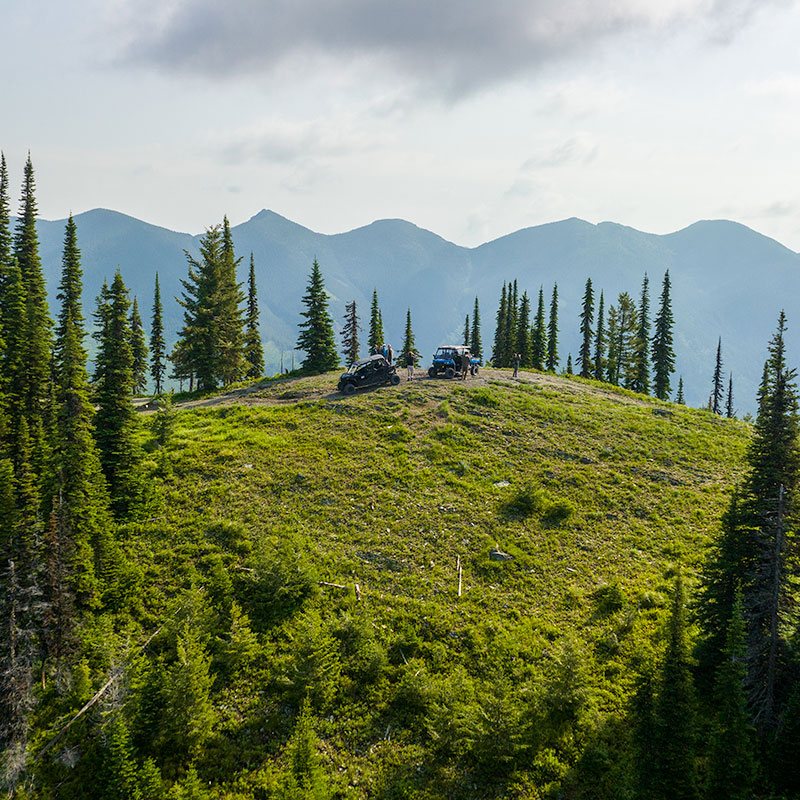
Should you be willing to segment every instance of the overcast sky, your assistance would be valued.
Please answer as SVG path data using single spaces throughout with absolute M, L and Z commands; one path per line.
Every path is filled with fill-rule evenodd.
M 0 146 L 8 160 L 15 199 L 29 148 L 35 165 L 41 215 L 51 220 L 97 207 L 111 208 L 169 228 L 196 233 L 227 215 L 235 225 L 267 207 L 317 231 L 335 234 L 385 217 L 401 217 L 466 246 L 531 225 L 577 216 L 592 222 L 613 221 L 661 234 L 702 219 L 733 218 L 800 251 L 800 4 L 786 0 L 232 0 L 30 0 L 3 4 L 0 34 Z

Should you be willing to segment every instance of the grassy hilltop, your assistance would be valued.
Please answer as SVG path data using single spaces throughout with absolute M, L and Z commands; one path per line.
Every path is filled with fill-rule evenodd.
M 346 398 L 332 393 L 333 376 L 265 383 L 241 397 L 182 409 L 167 453 L 152 449 L 153 519 L 128 527 L 123 547 L 137 566 L 119 578 L 118 612 L 94 636 L 97 644 L 88 671 L 96 687 L 130 645 L 164 626 L 129 668 L 131 738 L 140 755 L 151 753 L 168 782 L 197 780 L 208 797 L 334 796 L 402 798 L 469 797 L 624 796 L 630 770 L 625 713 L 635 678 L 662 653 L 662 625 L 675 571 L 682 568 L 691 588 L 741 465 L 750 430 L 745 424 L 594 383 L 526 373 L 516 382 L 506 372 L 486 371 L 478 381 L 421 380 Z M 178 663 L 191 661 L 190 648 L 208 676 L 203 693 L 206 724 L 194 742 L 164 742 L 160 714 L 178 714 L 169 681 Z M 290 772 L 304 751 L 317 794 L 292 794 Z M 457 558 L 463 567 L 462 596 L 458 597 Z

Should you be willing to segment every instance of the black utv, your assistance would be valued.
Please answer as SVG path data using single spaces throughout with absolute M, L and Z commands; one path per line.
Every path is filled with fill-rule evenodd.
M 394 365 L 390 365 L 382 355 L 378 354 L 352 364 L 341 377 L 338 383 L 338 390 L 345 394 L 352 394 L 360 388 L 382 385 L 389 383 L 393 385 L 399 384 L 400 378 Z

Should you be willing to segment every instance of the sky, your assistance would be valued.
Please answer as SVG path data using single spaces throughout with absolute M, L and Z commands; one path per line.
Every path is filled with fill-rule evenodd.
M 0 0 L 2 91 L 0 95 L 0 148 L 6 154 L 14 196 L 29 150 L 35 166 L 40 216 L 54 220 L 95 208 L 110 208 L 171 229 L 197 234 L 227 216 L 236 225 L 266 207 L 316 231 L 335 234 L 384 218 L 403 218 L 461 245 L 474 246 L 521 228 L 575 216 L 596 223 L 610 220 L 652 233 L 670 233 L 701 219 L 732 218 L 800 252 L 800 3 L 787 0 L 384 0 L 33 0 L 23 3 Z

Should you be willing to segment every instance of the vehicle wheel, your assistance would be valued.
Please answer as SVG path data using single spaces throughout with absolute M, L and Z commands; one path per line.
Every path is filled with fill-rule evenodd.
M 351 395 L 355 393 L 356 389 L 355 384 L 349 382 L 344 385 L 342 392 L 346 395 Z
M 392 375 L 390 379 L 391 385 L 398 385 L 400 382 L 400 376 L 395 373 L 395 374 Z
M 430 367 L 428 370 L 428 376 L 432 378 L 435 378 L 437 374 L 437 371 L 435 367 Z
M 479 370 L 478 366 L 473 366 L 471 369 L 471 373 L 473 376 L 477 376 L 479 371 Z
M 449 379 L 452 379 L 455 375 L 456 374 L 454 368 L 450 367 L 448 367 L 445 372 L 445 377 Z

